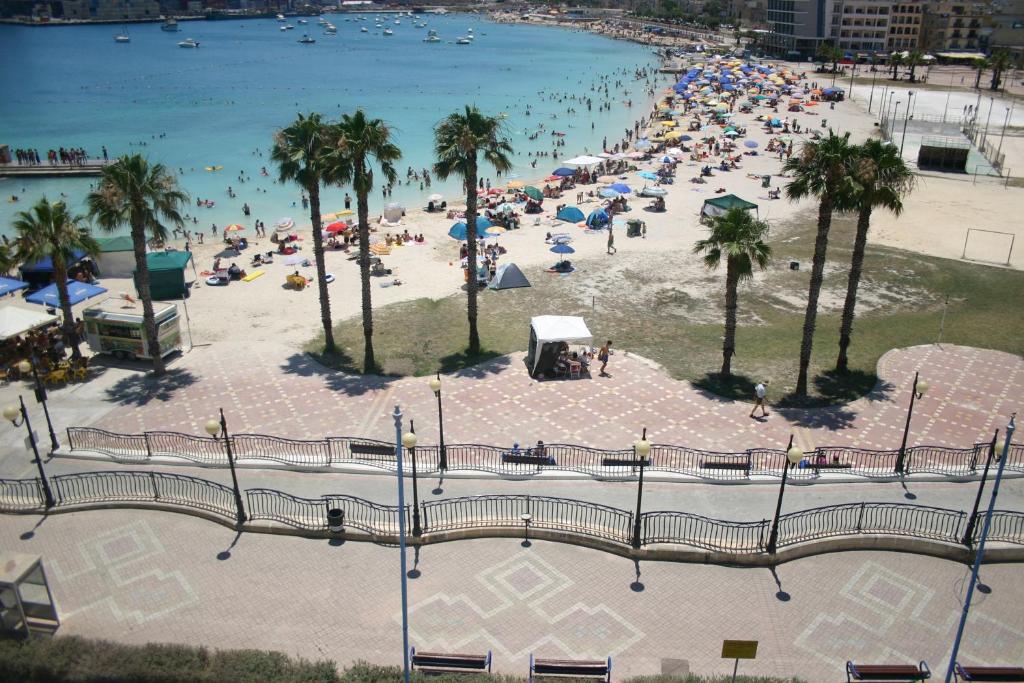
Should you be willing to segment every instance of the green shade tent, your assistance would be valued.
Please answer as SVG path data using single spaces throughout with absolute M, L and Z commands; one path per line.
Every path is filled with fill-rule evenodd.
M 758 205 L 754 203 L 744 200 L 733 194 L 728 194 L 705 200 L 701 210 L 701 214 L 702 220 L 709 219 L 726 214 L 731 209 L 736 208 L 740 208 L 748 211 L 752 209 L 757 213 L 758 209 Z
M 100 252 L 97 258 L 95 259 L 100 275 L 104 277 L 131 277 L 135 269 L 134 250 L 132 238 L 126 235 L 109 237 L 97 237 L 95 241 L 99 244 Z
M 188 288 L 185 278 L 185 268 L 192 260 L 192 253 L 185 251 L 166 251 L 147 254 L 147 264 L 150 276 L 150 285 L 151 295 L 154 300 L 181 299 L 186 296 Z M 136 289 L 138 288 L 137 273 L 136 275 Z

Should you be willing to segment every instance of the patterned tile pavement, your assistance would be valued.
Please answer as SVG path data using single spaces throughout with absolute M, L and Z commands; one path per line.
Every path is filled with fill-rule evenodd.
M 576 380 L 538 381 L 528 378 L 521 354 L 513 354 L 444 378 L 445 439 L 450 443 L 572 442 L 607 448 L 626 448 L 646 425 L 653 440 L 718 451 L 784 446 L 791 432 L 805 449 L 819 445 L 846 445 L 877 449 L 899 447 L 915 369 L 932 386 L 915 408 L 909 444 L 965 446 L 989 438 L 994 427 L 1003 427 L 1010 412 L 1019 408 L 1024 379 L 1024 359 L 1007 353 L 964 347 L 931 345 L 890 351 L 879 362 L 880 383 L 871 394 L 846 406 L 820 410 L 776 410 L 764 421 L 749 418 L 750 404 L 723 400 L 669 377 L 662 369 L 625 351 L 612 358 L 611 377 Z M 176 363 L 168 379 L 155 389 L 144 380 L 130 377 L 113 382 L 101 399 L 119 405 L 94 424 L 113 431 L 168 430 L 200 434 L 202 424 L 223 405 L 233 432 L 255 432 L 300 438 L 315 438 L 326 435 L 390 438 L 394 431 L 390 413 L 398 402 L 426 444 L 437 435 L 437 405 L 425 378 L 363 378 L 327 371 L 302 355 L 272 343 L 249 344 L 224 342 L 195 350 Z
M 530 652 L 552 657 L 614 657 L 615 678 L 660 672 L 663 658 L 687 659 L 693 672 L 726 673 L 732 664 L 718 658 L 722 638 L 759 639 L 758 659 L 740 664 L 742 673 L 803 676 L 808 681 L 840 681 L 846 659 L 908 661 L 926 660 L 937 673 L 945 671 L 969 568 L 933 558 L 872 552 L 844 553 L 805 559 L 771 570 L 660 563 L 634 564 L 629 560 L 575 547 L 538 542 L 526 549 L 516 539 L 487 539 L 426 547 L 418 557 L 419 576 L 410 582 L 411 643 L 422 649 L 494 652 L 496 670 L 525 675 Z M 0 548 L 43 554 L 63 620 L 62 632 L 140 643 L 158 641 L 225 647 L 273 648 L 311 658 L 331 658 L 345 665 L 358 658 L 393 665 L 401 662 L 398 550 L 394 548 L 255 534 L 236 536 L 228 529 L 189 516 L 149 511 L 108 510 L 54 516 L 42 522 L 29 539 L 21 538 L 37 521 L 35 517 L 0 516 Z M 981 576 L 991 593 L 977 593 L 962 650 L 962 662 L 1010 665 L 1024 661 L 1024 590 L 1018 565 L 986 566 Z

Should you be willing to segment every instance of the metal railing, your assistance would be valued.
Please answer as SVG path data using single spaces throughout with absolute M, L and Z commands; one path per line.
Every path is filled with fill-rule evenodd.
M 532 476 L 546 470 L 571 471 L 602 478 L 628 478 L 636 475 L 637 467 L 628 463 L 633 457 L 633 449 L 604 449 L 572 444 L 546 444 L 544 464 L 527 464 L 509 461 L 510 449 L 491 445 L 469 444 L 449 444 L 445 446 L 448 471 L 484 471 L 506 476 Z M 269 461 L 297 467 L 321 467 L 343 464 L 356 464 L 392 471 L 396 469 L 393 443 L 353 437 L 328 437 L 323 439 L 299 440 L 260 434 L 235 434 L 230 437 L 235 460 Z M 223 440 L 164 431 L 137 434 L 119 434 L 88 427 L 67 428 L 70 452 L 98 452 L 121 462 L 145 462 L 153 456 L 177 457 L 209 465 L 228 465 Z M 782 449 L 754 448 L 739 452 L 715 452 L 674 445 L 653 445 L 646 470 L 687 475 L 712 480 L 738 480 L 756 476 L 780 476 L 786 460 Z M 806 453 L 803 463 L 789 475 L 806 480 L 833 471 L 870 478 L 894 476 L 899 449 L 873 450 L 844 446 L 822 446 Z M 926 445 L 907 447 L 904 462 L 905 472 L 957 476 L 972 475 L 984 464 L 986 444 L 978 444 L 964 449 Z M 432 475 L 440 470 L 440 448 L 434 444 L 415 447 L 418 472 Z M 1024 473 L 1024 445 L 1014 443 L 1005 469 Z
M 524 529 L 526 514 L 531 528 L 559 533 L 548 540 L 574 542 L 574 538 L 596 538 L 626 548 L 632 544 L 634 515 L 629 511 L 581 500 L 525 495 L 485 495 L 428 501 L 420 505 L 424 541 L 432 535 L 468 530 L 509 532 Z M 219 519 L 235 525 L 236 511 L 231 488 L 197 477 L 146 471 L 103 471 L 52 476 L 55 504 L 49 511 L 108 507 L 113 504 L 142 508 L 170 506 L 213 514 Z M 970 515 L 960 511 L 912 504 L 863 502 L 824 506 L 780 515 L 778 548 L 830 538 L 869 536 L 918 538 L 960 545 Z M 393 539 L 398 533 L 398 514 L 404 514 L 411 527 L 412 511 L 347 495 L 325 495 L 318 498 L 305 498 L 264 487 L 245 490 L 249 522 L 272 522 L 307 531 L 326 531 L 328 509 L 343 510 L 343 525 L 383 539 Z M 767 553 L 769 520 L 745 521 L 719 520 L 681 511 L 652 511 L 641 514 L 640 546 L 684 546 L 738 556 Z M 39 479 L 0 479 L 0 512 L 47 512 Z M 1024 512 L 999 510 L 994 513 L 989 539 L 1024 546 Z M 972 543 L 976 541 L 981 525 L 975 523 Z

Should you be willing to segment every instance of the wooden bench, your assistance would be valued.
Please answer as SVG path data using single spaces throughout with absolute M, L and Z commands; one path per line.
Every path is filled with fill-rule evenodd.
M 954 670 L 957 681 L 1004 682 L 1024 682 L 1024 667 L 966 666 L 957 663 Z
M 703 469 L 739 470 L 749 472 L 751 468 L 751 464 L 749 460 L 711 460 L 701 462 L 700 467 Z
M 605 467 L 617 467 L 621 466 L 632 467 L 651 467 L 651 461 L 649 458 L 645 459 L 627 458 L 603 458 L 601 464 Z
M 931 677 L 931 673 L 925 661 L 921 661 L 918 665 L 875 665 L 855 664 L 849 660 L 846 666 L 848 679 L 848 683 L 854 681 L 882 681 L 890 683 L 905 681 L 923 681 Z
M 395 447 L 391 445 L 356 443 L 351 443 L 349 446 L 350 454 L 355 455 L 395 456 Z
M 410 653 L 412 667 L 429 674 L 435 674 L 491 672 L 491 650 L 484 655 L 452 653 L 418 652 L 413 646 Z
M 610 682 L 610 675 L 612 664 L 611 656 L 604 661 L 542 659 L 536 658 L 531 653 L 530 662 L 530 682 L 535 679 L 556 678 Z

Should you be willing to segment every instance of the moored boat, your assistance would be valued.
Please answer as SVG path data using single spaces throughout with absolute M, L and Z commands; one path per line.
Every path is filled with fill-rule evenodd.
M 199 42 L 191 38 L 185 40 L 178 43 L 178 46 L 184 48 L 199 48 Z

